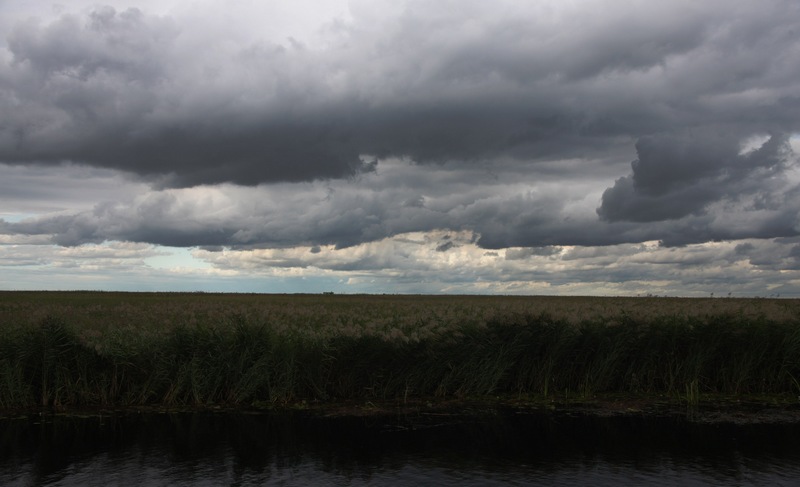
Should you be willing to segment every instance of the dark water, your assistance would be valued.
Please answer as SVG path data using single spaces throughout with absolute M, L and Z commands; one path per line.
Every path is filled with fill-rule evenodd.
M 163 485 L 200 486 L 233 485 L 583 485 L 800 485 L 800 425 L 735 426 L 694 424 L 678 418 L 619 417 L 606 419 L 550 413 L 524 414 L 504 411 L 479 415 L 425 415 L 372 418 L 327 419 L 303 413 L 285 415 L 217 413 L 129 414 L 88 417 L 36 417 L 0 420 L 0 486 L 92 486 Z

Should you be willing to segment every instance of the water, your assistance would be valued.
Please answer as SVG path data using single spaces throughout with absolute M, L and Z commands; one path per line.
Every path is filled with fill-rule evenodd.
M 309 414 L 179 413 L 122 414 L 87 417 L 34 417 L 0 420 L 0 486 L 127 486 L 374 485 L 477 485 L 683 485 L 795 485 L 800 479 L 800 425 L 769 425 L 695 424 L 680 418 L 619 417 L 600 418 L 551 413 L 524 413 L 502 411 L 471 415 L 423 415 L 359 418 L 324 418 Z

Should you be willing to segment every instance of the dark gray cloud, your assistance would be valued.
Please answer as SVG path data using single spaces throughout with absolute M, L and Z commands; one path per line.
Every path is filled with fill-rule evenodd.
M 512 248 L 505 251 L 505 260 L 522 260 L 532 256 L 553 256 L 558 254 L 562 251 L 559 247 L 548 246 L 546 247 L 528 247 Z
M 67 210 L 73 212 L 91 210 L 100 201 L 123 201 L 132 199 L 136 194 L 148 191 L 148 185 L 131 181 L 123 177 L 117 171 L 70 165 L 52 167 L 40 166 L 33 167 L 0 165 L 0 219 L 7 215 L 16 219 L 37 214 L 50 214 Z
M 97 203 L 93 208 L 6 222 L 0 226 L 0 234 L 50 237 L 52 242 L 67 246 L 111 240 L 145 242 L 177 247 L 188 246 L 247 248 L 287 248 L 299 245 L 313 248 L 328 245 L 342 249 L 411 232 L 446 230 L 473 232 L 477 244 L 486 249 L 525 247 L 505 255 L 511 260 L 559 252 L 560 246 L 599 246 L 656 241 L 671 247 L 714 241 L 797 236 L 800 199 L 797 177 L 789 178 L 794 165 L 778 171 L 766 163 L 762 165 L 771 177 L 743 176 L 727 186 L 711 177 L 713 200 L 705 195 L 696 210 L 679 217 L 644 221 L 601 221 L 594 211 L 602 192 L 602 181 L 540 182 L 536 174 L 503 176 L 480 170 L 467 171 L 436 166 L 413 166 L 397 161 L 355 179 L 308 183 L 288 183 L 246 187 L 227 185 L 145 191 L 128 201 Z M 737 157 L 767 160 L 763 156 L 773 144 L 769 141 L 758 150 Z M 665 202 L 682 186 L 665 184 Z M 438 243 L 442 250 L 456 250 L 446 239 Z
M 270 181 L 339 177 L 370 169 L 334 122 L 336 117 L 321 117 L 295 104 L 303 97 L 305 89 L 292 79 L 277 79 L 287 76 L 287 58 L 305 57 L 299 48 L 295 54 L 280 46 L 241 48 L 232 61 L 210 60 L 207 66 L 197 66 L 180 57 L 176 43 L 186 25 L 180 27 L 168 18 L 149 16 L 134 8 L 120 12 L 105 6 L 82 16 L 66 14 L 50 23 L 27 22 L 16 27 L 8 37 L 7 49 L 12 56 L 0 79 L 0 103 L 11 116 L 0 124 L 0 160 L 7 162 L 60 163 L 65 160 L 128 171 L 150 177 L 166 177 L 168 184 L 186 185 L 226 181 L 247 184 Z M 230 77 L 254 75 L 251 86 L 241 87 L 228 80 L 217 80 L 226 68 L 236 71 Z M 271 93 L 264 93 L 260 82 L 274 85 Z
M 735 136 L 798 131 L 797 63 L 792 61 L 800 43 L 794 33 L 800 16 L 796 2 L 776 0 L 756 3 L 705 2 L 701 5 L 679 2 L 644 8 L 633 1 L 610 5 L 600 2 L 551 10 L 534 4 L 465 2 L 457 8 L 410 1 L 382 16 L 369 15 L 370 7 L 354 5 L 351 21 L 329 26 L 323 45 L 252 39 L 242 43 L 210 38 L 200 44 L 190 18 L 151 15 L 144 9 L 115 10 L 108 7 L 17 24 L 6 36 L 7 63 L 0 65 L 0 107 L 5 115 L 0 125 L 0 162 L 52 164 L 67 160 L 139 174 L 175 186 L 225 182 L 252 185 L 264 182 L 341 178 L 373 169 L 361 155 L 406 157 L 418 163 L 453 161 L 487 164 L 506 157 L 524 163 L 570 157 L 596 157 L 639 139 L 640 151 L 659 150 L 662 135 L 697 127 L 728 128 Z M 641 168 L 637 184 L 646 185 L 664 169 Z M 640 158 L 658 167 L 675 161 L 649 152 Z M 685 166 L 673 182 L 715 167 Z M 610 195 L 607 214 L 610 219 L 634 216 L 630 210 L 612 208 Z M 668 219 L 693 211 L 686 206 L 659 216 Z M 707 148 L 712 157 L 723 157 L 725 149 Z M 632 192 L 621 183 L 615 197 Z M 691 193 L 685 198 L 697 202 L 702 195 Z
M 152 84 L 167 75 L 163 65 L 161 51 L 163 46 L 172 42 L 179 32 L 176 26 L 169 19 L 146 15 L 136 7 L 120 12 L 109 6 L 102 6 L 81 16 L 66 14 L 45 25 L 29 20 L 18 24 L 7 38 L 7 46 L 13 56 L 11 67 L 21 68 L 23 64 L 35 76 L 35 80 L 45 82 L 61 75 L 83 82 L 88 82 L 101 76 L 121 76 L 128 80 Z M 46 88 L 40 85 L 34 89 Z
M 644 222 L 677 219 L 693 214 L 702 214 L 710 203 L 724 198 L 735 199 L 755 195 L 767 208 L 775 209 L 777 201 L 770 202 L 776 190 L 776 182 L 792 162 L 793 153 L 786 136 L 773 136 L 759 148 L 745 154 L 739 154 L 741 139 L 725 134 L 674 134 L 644 137 L 636 143 L 638 159 L 632 162 L 632 174 L 618 179 L 613 187 L 605 191 L 597 213 L 603 220 Z

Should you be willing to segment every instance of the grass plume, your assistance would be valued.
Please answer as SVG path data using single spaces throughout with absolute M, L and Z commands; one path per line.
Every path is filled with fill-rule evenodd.
M 665 394 L 695 402 L 700 394 L 798 394 L 800 373 L 800 327 L 794 316 L 724 310 L 714 313 L 631 313 L 626 309 L 577 317 L 497 305 L 522 301 L 494 300 L 491 306 L 468 297 L 440 300 L 399 298 L 302 298 L 282 297 L 282 308 L 258 307 L 256 296 L 243 307 L 221 300 L 207 299 L 190 315 L 184 307 L 172 314 L 162 312 L 163 299 L 128 295 L 129 303 L 115 301 L 103 304 L 103 295 L 92 304 L 81 295 L 45 306 L 49 312 L 35 323 L 13 320 L 13 302 L 0 300 L 0 409 L 154 405 L 283 405 L 301 401 L 318 401 L 468 397 L 492 395 L 541 395 L 610 393 Z M 122 307 L 132 312 L 109 322 L 101 318 Z

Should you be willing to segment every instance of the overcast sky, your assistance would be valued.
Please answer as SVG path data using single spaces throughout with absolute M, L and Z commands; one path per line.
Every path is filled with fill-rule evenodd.
M 667 295 L 800 296 L 800 3 L 795 0 L 615 1 L 247 0 L 64 2 L 0 0 L 0 289 L 204 290 L 209 291 Z

